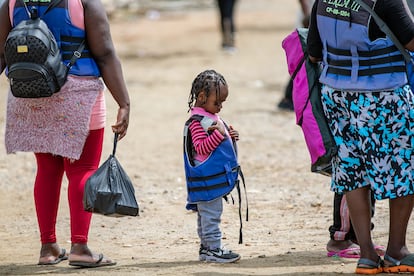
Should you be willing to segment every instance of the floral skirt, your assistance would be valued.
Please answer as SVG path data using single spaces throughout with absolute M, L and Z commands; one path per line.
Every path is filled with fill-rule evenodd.
M 395 198 L 414 194 L 414 96 L 409 84 L 393 91 L 369 92 L 338 91 L 326 86 L 322 90 L 322 101 L 327 118 L 338 149 L 338 155 L 333 160 L 333 170 L 331 188 L 334 192 L 341 193 L 363 187 L 370 186 L 376 199 Z

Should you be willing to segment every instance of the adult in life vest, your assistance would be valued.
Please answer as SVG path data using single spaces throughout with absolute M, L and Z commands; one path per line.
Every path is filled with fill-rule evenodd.
M 4 57 L 4 45 L 10 30 L 24 20 L 28 20 L 31 14 L 36 14 L 46 23 L 58 42 L 64 63 L 68 63 L 74 52 L 83 41 L 87 41 L 84 49 L 74 65 L 69 70 L 67 80 L 58 93 L 46 98 L 16 98 L 9 92 L 7 100 L 7 112 L 5 132 L 6 153 L 25 152 L 33 152 L 36 160 L 37 169 L 34 187 L 34 199 L 40 235 L 41 246 L 38 265 L 53 265 L 65 260 L 69 260 L 69 265 L 80 267 L 95 267 L 113 265 L 117 263 L 105 256 L 94 252 L 88 247 L 89 232 L 92 213 L 85 211 L 83 204 L 84 186 L 88 177 L 94 173 L 99 165 L 103 146 L 104 128 L 106 124 L 105 85 L 118 105 L 116 120 L 112 125 L 112 132 L 119 134 L 119 140 L 126 135 L 129 122 L 130 101 L 120 62 L 111 37 L 109 24 L 105 9 L 100 0 L 6 0 L 0 2 L 0 74 L 4 71 L 6 64 Z M 68 178 L 68 200 L 70 212 L 71 248 L 67 251 L 59 245 L 56 233 L 57 218 L 63 175 Z
M 412 147 L 414 140 L 414 112 L 413 91 L 407 80 L 406 65 L 403 56 L 388 36 L 383 33 L 369 12 L 356 1 L 328 1 L 316 0 L 312 10 L 307 43 L 310 59 L 314 62 L 321 62 L 323 67 L 320 79 L 322 86 L 322 104 L 339 152 L 332 162 L 331 191 L 345 194 L 352 222 L 360 248 L 360 256 L 355 273 L 364 274 L 414 272 L 414 254 L 410 253 L 406 243 L 407 228 L 414 204 L 414 152 Z M 400 43 L 409 51 L 414 51 L 414 20 L 405 0 L 384 1 L 380 0 L 362 0 L 362 2 L 371 7 L 388 26 Z M 383 260 L 375 249 L 371 236 L 371 218 L 370 193 L 374 194 L 376 200 L 388 199 L 390 219 L 389 236 Z

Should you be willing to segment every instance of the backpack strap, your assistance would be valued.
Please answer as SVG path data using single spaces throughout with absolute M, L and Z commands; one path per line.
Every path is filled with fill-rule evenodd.
M 39 16 L 37 10 L 38 9 L 34 9 L 30 11 L 29 10 L 27 6 L 25 1 L 23 0 L 21 0 L 24 5 L 25 9 L 26 9 L 27 13 L 31 19 L 37 19 Z M 51 0 L 50 4 L 48 6 L 45 11 L 43 15 L 45 14 L 58 5 L 59 5 L 62 0 Z
M 85 40 L 83 40 L 80 44 L 78 48 L 74 51 L 69 63 L 67 65 L 68 69 L 67 70 L 68 73 L 71 68 L 81 56 L 81 54 L 85 47 Z M 51 2 L 43 14 L 44 15 L 50 11 L 52 9 L 59 5 L 62 0 L 51 0 Z M 21 0 L 23 1 L 25 0 Z
M 395 35 L 388 26 L 378 15 L 371 7 L 361 0 L 356 0 L 357 3 L 370 13 L 370 14 L 374 19 L 374 20 L 381 30 L 382 31 L 388 36 L 399 50 L 404 57 L 407 63 L 414 63 L 410 55 L 405 49 L 404 47 L 399 41 Z
M 59 3 L 63 0 L 51 0 L 50 4 L 48 6 L 43 15 L 45 14 L 55 7 L 59 5 Z M 25 0 L 21 0 L 23 1 Z
M 67 71 L 71 70 L 70 69 L 81 56 L 83 51 L 85 47 L 85 40 L 83 40 L 80 44 L 77 50 L 74 51 L 69 63 L 67 65 L 68 69 Z
M 80 44 L 78 48 L 73 53 L 71 58 L 69 62 L 66 66 L 67 66 L 67 74 L 71 68 L 81 56 L 81 54 L 85 47 L 86 43 L 84 39 Z M 47 7 L 45 11 L 42 16 L 43 16 L 51 10 L 59 5 L 62 0 L 51 0 L 50 4 Z M 24 5 L 27 12 L 31 19 L 35 19 L 39 17 L 36 9 L 31 11 L 30 12 L 28 8 L 25 1 L 21 0 Z

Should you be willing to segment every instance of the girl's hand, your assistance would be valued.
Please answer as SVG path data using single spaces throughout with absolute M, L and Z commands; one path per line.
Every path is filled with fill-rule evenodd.
M 217 121 L 213 123 L 208 129 L 208 131 L 209 133 L 217 129 L 223 136 L 226 136 L 226 133 L 225 128 L 222 122 L 217 122 Z
M 239 133 L 236 129 L 235 131 L 231 125 L 229 127 L 229 131 L 230 137 L 236 141 L 240 140 L 239 139 Z

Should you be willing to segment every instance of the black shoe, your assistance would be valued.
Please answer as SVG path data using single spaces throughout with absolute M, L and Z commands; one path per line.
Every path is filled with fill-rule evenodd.
M 208 252 L 208 248 L 207 248 L 202 245 L 200 245 L 199 254 L 199 260 L 201 261 L 205 261 L 206 259 L 207 254 Z
M 214 250 L 207 250 L 205 258 L 205 261 L 209 262 L 224 263 L 230 263 L 238 261 L 241 257 L 240 255 L 227 249 L 223 248 L 218 248 Z

